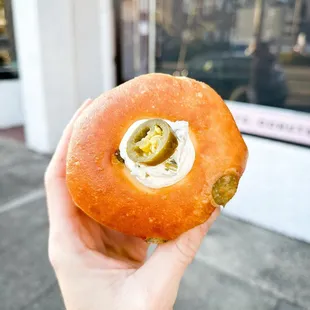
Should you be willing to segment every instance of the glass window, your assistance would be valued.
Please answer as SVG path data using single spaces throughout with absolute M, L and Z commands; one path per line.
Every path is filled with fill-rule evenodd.
M 207 83 L 217 90 L 223 98 L 236 101 L 255 103 L 260 105 L 278 107 L 310 112 L 310 47 L 309 43 L 310 35 L 310 2 L 301 0 L 292 1 L 260 0 L 244 1 L 232 0 L 184 0 L 181 6 L 179 0 L 162 0 L 157 2 L 157 13 L 159 17 L 157 23 L 157 71 L 178 75 L 187 75 Z
M 155 61 L 155 71 L 180 76 L 188 76 L 209 84 L 226 100 L 242 132 L 309 146 L 310 145 L 310 0 L 157 0 L 155 9 L 150 5 L 154 0 L 149 0 L 149 17 L 145 13 L 146 5 L 141 6 L 141 0 L 122 0 L 122 32 L 121 41 L 123 60 L 122 73 L 123 81 L 152 70 Z M 140 27 L 142 22 L 149 21 L 149 27 Z M 157 36 L 153 36 L 155 27 Z

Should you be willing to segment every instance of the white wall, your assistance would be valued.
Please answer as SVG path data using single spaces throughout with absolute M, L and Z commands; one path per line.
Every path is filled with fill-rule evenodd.
M 265 136 L 307 145 L 303 147 L 281 142 L 272 141 L 267 139 L 244 135 L 245 140 L 249 149 L 249 158 L 247 167 L 236 195 L 223 212 L 227 214 L 298 239 L 310 242 L 310 202 L 309 198 L 310 192 L 310 115 L 306 113 L 259 106 L 251 104 L 227 101 L 228 106 L 235 118 L 238 126 L 242 131 L 251 134 L 259 134 Z
M 115 65 L 114 61 L 115 53 L 115 41 L 113 12 L 112 1 L 98 1 L 91 1 L 85 5 L 85 0 L 74 0 L 74 26 L 76 65 L 76 69 L 77 89 L 79 100 L 84 100 L 90 97 L 94 98 L 102 92 L 110 89 L 115 86 Z
M 310 149 L 306 148 L 249 136 L 244 136 L 249 149 L 249 158 L 247 168 L 241 181 L 237 194 L 223 212 L 229 215 L 284 234 L 310 243 Z
M 66 1 L 58 0 L 51 1 L 29 0 L 13 0 L 13 8 L 22 91 L 23 106 L 25 118 L 26 140 L 27 146 L 33 150 L 45 153 L 53 152 L 64 128 L 73 114 L 83 101 L 90 97 L 94 98 L 104 91 L 115 85 L 115 71 L 113 43 L 114 41 L 112 11 L 112 0 L 96 0 L 87 2 L 79 0 L 70 0 Z M 101 19 L 102 15 L 106 17 L 104 24 Z
M 1 110 L 0 117 L 0 129 L 3 129 L 16 126 L 19 126 L 23 124 L 23 117 L 21 100 L 20 85 L 20 81 L 17 79 L 13 79 L 11 80 L 0 80 L 0 112 Z

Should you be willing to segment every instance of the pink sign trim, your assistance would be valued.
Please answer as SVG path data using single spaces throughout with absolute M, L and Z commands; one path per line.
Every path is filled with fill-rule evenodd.
M 241 132 L 285 141 L 310 146 L 310 117 L 307 113 L 270 107 L 231 101 L 226 101 L 227 105 L 232 113 Z

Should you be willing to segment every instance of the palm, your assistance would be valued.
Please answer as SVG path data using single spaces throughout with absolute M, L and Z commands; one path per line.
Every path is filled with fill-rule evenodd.
M 135 265 L 140 265 L 145 261 L 147 253 L 148 245 L 146 242 L 139 238 L 128 236 L 100 225 L 81 211 L 82 210 L 77 209 L 77 214 L 76 219 L 73 223 L 74 227 L 74 231 L 78 231 L 78 241 L 88 251 L 95 252 L 101 256 L 108 257 L 114 259 L 116 264 L 120 262 L 127 263 L 129 268 Z

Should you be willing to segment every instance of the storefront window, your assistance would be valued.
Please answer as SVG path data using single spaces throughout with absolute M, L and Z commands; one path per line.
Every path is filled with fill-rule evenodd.
M 310 6 L 307 1 L 234 1 L 230 0 L 212 1 L 189 1 L 183 0 L 183 6 L 178 5 L 179 1 L 158 1 L 158 43 L 159 51 L 157 59 L 157 71 L 180 75 L 187 75 L 207 83 L 213 87 L 226 99 L 310 112 L 310 47 L 307 41 L 310 37 Z
M 16 58 L 15 43 L 14 34 L 12 13 L 11 0 L 0 0 L 0 79 L 11 79 L 17 77 L 17 71 Z
M 248 110 L 234 114 L 241 126 L 247 123 L 248 132 L 258 134 L 266 132 L 272 137 L 288 140 L 287 136 L 291 136 L 290 141 L 310 145 L 310 1 L 304 0 L 157 0 L 155 12 L 150 11 L 152 1 L 122 0 L 124 24 L 122 42 L 125 73 L 123 76 L 125 80 L 148 71 L 145 55 L 151 55 L 147 50 L 152 46 L 144 43 L 146 34 L 138 31 L 143 16 L 140 4 L 147 1 L 150 15 L 156 13 L 156 40 L 155 71 L 180 76 L 188 76 L 207 83 L 212 87 L 228 102 L 243 103 L 242 108 L 254 107 L 255 130 L 250 128 L 251 119 Z M 258 118 L 257 108 L 266 110 L 265 114 L 275 113 L 273 119 Z M 153 29 L 150 23 L 148 29 Z

